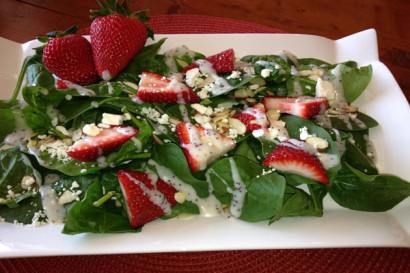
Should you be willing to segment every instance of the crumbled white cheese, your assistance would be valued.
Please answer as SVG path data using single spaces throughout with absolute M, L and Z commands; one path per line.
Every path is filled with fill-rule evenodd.
M 232 71 L 231 75 L 228 76 L 227 79 L 239 79 L 240 77 L 241 72 L 239 71 Z
M 203 115 L 207 115 L 209 116 L 213 114 L 213 112 L 212 108 L 208 106 L 209 107 L 204 106 L 200 104 L 191 104 L 191 107 L 195 110 L 200 114 Z
M 160 124 L 169 124 L 169 115 L 165 114 L 164 114 L 162 115 L 161 116 L 161 117 L 157 119 L 157 122 Z
M 264 131 L 263 129 L 260 129 L 252 131 L 252 135 L 257 138 L 259 138 L 263 136 L 264 135 Z
M 40 145 L 39 150 L 43 152 L 46 151 L 52 158 L 56 158 L 64 162 L 69 160 L 71 159 L 67 154 L 66 152 L 69 146 L 63 141 L 59 139 L 54 139 L 56 140 L 48 142 Z
M 264 68 L 266 69 L 262 69 L 261 71 L 261 75 L 264 79 L 265 78 L 269 77 L 272 72 L 272 70 L 268 69 Z
M 200 73 L 199 68 L 194 68 L 187 71 L 186 72 L 186 83 L 189 87 L 194 88 L 198 86 L 200 84 L 204 83 L 204 79 L 201 78 L 202 74 Z
M 87 124 L 83 127 L 82 131 L 87 135 L 91 136 L 95 136 L 99 134 L 102 130 L 102 129 L 98 127 L 93 123 L 91 124 Z
M 111 114 L 107 113 L 103 113 L 103 117 L 101 123 L 107 124 L 110 125 L 120 125 L 122 124 L 124 120 L 124 116 L 122 115 Z
M 153 108 L 147 107 L 143 107 L 141 111 L 141 115 L 142 114 L 151 119 L 155 121 L 157 121 L 161 116 L 161 115 L 158 111 Z
M 311 135 L 310 135 L 306 126 L 304 127 L 303 127 L 299 129 L 300 133 L 300 137 L 298 137 L 302 140 L 305 140 L 313 136 Z

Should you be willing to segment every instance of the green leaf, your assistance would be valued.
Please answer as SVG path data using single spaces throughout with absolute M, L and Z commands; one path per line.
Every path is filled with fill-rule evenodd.
M 378 126 L 378 122 L 369 116 L 361 112 L 356 112 L 358 113 L 354 116 L 345 114 L 341 117 L 337 116 L 333 116 L 329 117 L 333 128 L 340 130 L 347 131 L 358 131 L 365 130 Z
M 311 196 L 301 189 L 297 188 L 287 185 L 285 192 L 284 202 L 281 210 L 270 220 L 270 224 L 284 217 L 305 216 L 314 216 L 319 217 L 323 215 L 323 210 L 319 209 L 315 204 Z
M 372 75 L 372 67 L 371 65 L 359 68 L 353 68 L 343 64 L 341 65 L 342 79 L 345 99 L 350 103 L 356 100 L 363 92 L 370 82 Z
M 41 64 L 35 63 L 36 64 L 31 64 L 27 69 L 27 85 L 34 85 L 43 87 L 47 89 L 51 89 L 54 88 L 54 84 L 55 84 L 54 78 L 51 72 L 45 68 L 45 66 Z
M 134 232 L 138 232 L 142 229 L 131 229 L 127 216 L 122 213 L 123 209 L 119 208 L 116 212 L 106 210 L 105 205 L 96 207 L 92 204 L 103 196 L 100 180 L 96 178 L 87 191 L 84 200 L 77 202 L 72 206 L 67 215 L 65 224 L 62 233 L 72 235 L 82 233 L 115 233 Z
M 386 174 L 382 174 L 375 176 L 368 176 L 364 179 L 365 174 L 357 175 L 359 171 L 353 172 L 345 164 L 343 169 L 333 183 L 331 183 L 329 191 L 331 197 L 341 206 L 354 210 L 373 212 L 380 212 L 389 210 L 405 199 L 410 195 L 410 183 L 396 176 Z
M 16 148 L 3 151 L 0 151 L 0 199 L 9 200 L 2 205 L 0 205 L 0 216 L 5 219 L 5 221 L 13 223 L 16 219 L 17 223 L 32 224 L 35 214 L 42 211 L 42 206 L 40 194 L 38 192 L 39 186 L 42 182 L 40 174 L 31 164 L 30 160 Z M 30 175 L 35 179 L 36 183 L 30 191 L 24 190 L 21 186 L 21 181 L 25 175 Z M 6 198 L 10 191 L 16 194 L 21 194 L 21 196 L 12 199 Z
M 198 179 L 193 176 L 192 175 L 184 154 L 180 147 L 172 143 L 168 143 L 161 146 L 155 146 L 153 150 L 152 159 L 158 164 L 168 169 L 178 178 L 193 187 L 199 197 L 204 198 L 209 197 L 208 182 Z

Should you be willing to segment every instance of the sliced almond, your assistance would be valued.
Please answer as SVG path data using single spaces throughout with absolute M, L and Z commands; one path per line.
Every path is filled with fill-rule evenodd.
M 235 129 L 239 135 L 242 135 L 246 133 L 246 126 L 243 122 L 238 119 L 234 118 L 229 118 L 228 121 L 228 123 L 232 129 Z
M 328 141 L 325 139 L 318 137 L 311 137 L 307 139 L 306 140 L 305 142 L 313 147 L 320 152 L 324 151 L 329 145 Z

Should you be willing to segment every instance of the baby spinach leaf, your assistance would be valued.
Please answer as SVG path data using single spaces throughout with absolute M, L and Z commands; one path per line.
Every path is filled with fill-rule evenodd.
M 340 173 L 330 186 L 329 192 L 331 197 L 341 206 L 354 210 L 373 212 L 380 212 L 389 210 L 405 199 L 410 195 L 410 183 L 409 183 L 398 177 L 386 174 L 382 174 L 375 176 L 367 176 L 367 180 L 356 175 L 351 169 L 344 165 Z
M 242 208 L 242 212 L 239 218 L 245 221 L 256 222 L 270 219 L 281 210 L 286 183 L 285 179 L 277 173 L 271 173 L 267 175 L 254 178 L 250 181 Z
M 316 206 L 311 196 L 301 189 L 297 188 L 287 185 L 285 190 L 284 201 L 282 208 L 275 216 L 271 218 L 269 224 L 271 224 L 276 221 L 284 217 L 305 216 L 315 216 L 319 217 L 323 215 L 323 210 L 322 210 Z
M 42 181 L 39 172 L 34 168 L 32 166 L 27 156 L 19 152 L 17 148 L 1 151 L 0 152 L 0 197 L 4 200 L 0 206 L 0 216 L 5 219 L 5 221 L 13 223 L 16 219 L 17 223 L 30 224 L 35 220 L 35 214 L 42 211 L 42 206 L 40 194 L 38 192 L 39 185 Z M 36 183 L 31 190 L 24 190 L 21 185 L 21 181 L 25 175 L 30 175 L 35 179 Z M 11 192 L 21 196 L 14 196 L 7 197 Z
M 291 70 L 290 66 L 284 59 L 277 55 L 248 55 L 241 58 L 242 61 L 254 64 L 255 74 L 260 76 L 263 69 L 268 69 L 272 71 L 269 76 L 264 79 L 269 82 L 281 83 L 288 79 L 290 75 Z
M 286 128 L 288 131 L 290 138 L 299 139 L 301 134 L 300 128 L 306 127 L 309 134 L 315 134 L 319 137 L 325 139 L 329 143 L 329 147 L 324 150 L 323 153 L 332 155 L 332 161 L 334 162 L 332 167 L 326 170 L 330 181 L 335 178 L 340 167 L 340 156 L 339 151 L 336 145 L 327 131 L 310 120 L 301 118 L 292 115 L 288 115 L 281 118 L 286 124 Z
M 355 168 L 368 175 L 375 175 L 379 174 L 377 168 L 372 159 L 368 157 L 366 153 L 361 150 L 358 146 L 354 144 L 349 141 L 346 141 L 346 151 L 343 158 L 349 165 Z
M 275 173 L 271 173 L 268 169 L 257 163 L 241 156 L 233 156 L 218 161 L 209 168 L 206 175 L 213 186 L 213 193 L 218 200 L 224 205 L 228 205 L 234 215 L 234 210 L 239 209 L 240 214 L 239 218 L 246 221 L 255 222 L 269 219 L 279 211 L 282 205 L 282 200 L 286 182 L 284 178 Z M 244 202 L 241 208 L 237 208 L 237 201 L 235 196 L 239 196 L 244 194 Z M 240 188 L 242 182 L 245 188 Z
M 51 72 L 42 64 L 38 63 L 35 63 L 28 66 L 27 71 L 27 84 L 28 86 L 32 86 L 34 85 L 43 87 L 47 89 L 51 89 L 54 88 L 55 81 L 53 76 Z
M 158 164 L 168 169 L 177 177 L 181 180 L 190 185 L 194 188 L 199 197 L 204 198 L 209 197 L 208 182 L 198 179 L 193 176 L 192 175 L 186 159 L 184 154 L 180 147 L 172 143 L 168 143 L 160 146 L 155 144 L 153 151 L 152 159 Z
M 14 131 L 16 127 L 15 120 L 15 116 L 13 112 L 14 111 L 22 112 L 20 110 L 4 109 L 0 109 L 0 129 L 1 127 L 0 134 L 0 143 L 3 142 L 3 141 L 6 136 Z
M 178 216 L 182 214 L 191 214 L 196 215 L 200 213 L 200 211 L 197 205 L 196 204 L 186 200 L 181 204 L 182 203 L 178 203 L 174 206 L 170 215 L 164 215 L 159 218 L 164 219 L 170 219 Z
M 344 95 L 347 101 L 350 103 L 356 100 L 363 92 L 370 82 L 372 75 L 372 66 L 370 65 L 363 67 L 358 68 L 349 66 L 344 64 L 341 65 L 342 79 L 343 87 L 344 91 Z
M 378 122 L 369 116 L 361 112 L 357 112 L 357 115 L 353 116 L 346 114 L 339 116 L 331 116 L 329 117 L 333 128 L 335 128 L 339 130 L 348 131 L 357 131 L 366 130 L 370 128 L 378 126 Z
M 113 233 L 136 232 L 142 231 L 140 229 L 131 229 L 128 218 L 122 214 L 122 210 L 119 209 L 118 213 L 106 210 L 104 205 L 96 207 L 92 204 L 103 196 L 100 180 L 96 178 L 87 191 L 85 197 L 82 201 L 76 202 L 71 208 L 67 214 L 65 224 L 62 231 L 63 234 L 70 234 L 70 235 L 82 233 Z

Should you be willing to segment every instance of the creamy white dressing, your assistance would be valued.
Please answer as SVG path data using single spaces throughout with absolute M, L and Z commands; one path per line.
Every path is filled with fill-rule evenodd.
M 63 81 L 67 86 L 67 87 L 71 89 L 72 88 L 76 90 L 81 96 L 94 96 L 96 95 L 94 91 L 90 89 L 86 88 L 82 86 L 71 82 L 66 80 L 63 80 Z M 102 78 L 105 80 L 107 80 L 103 78 L 105 77 Z M 108 78 L 107 81 L 109 80 Z
M 156 189 L 156 182 L 158 181 L 158 177 L 156 175 L 150 174 L 149 177 L 152 183 L 153 187 L 153 189 L 148 188 L 144 183 L 127 173 L 125 173 L 126 177 L 131 181 L 132 181 L 141 188 L 145 196 L 147 196 L 151 202 L 159 207 L 163 210 L 164 214 L 168 215 L 171 214 L 172 210 L 172 206 L 171 205 L 168 201 L 163 193 Z
M 189 123 L 191 122 L 189 116 L 188 111 L 185 105 L 186 104 L 180 104 L 179 107 L 180 112 L 182 116 L 183 120 L 185 123 Z
M 233 216 L 238 218 L 241 214 L 244 201 L 246 193 L 246 187 L 241 178 L 238 169 L 234 160 L 231 156 L 229 159 L 232 176 L 234 183 L 235 190 L 232 192 L 233 196 L 231 203 L 230 209 L 231 213 Z
M 150 159 L 147 163 L 155 167 L 160 178 L 167 183 L 171 185 L 179 191 L 184 193 L 186 196 L 186 200 L 195 203 L 199 207 L 200 211 L 200 216 L 211 217 L 218 216 L 222 211 L 221 205 L 214 195 L 210 194 L 208 198 L 200 198 L 197 194 L 194 188 L 190 185 L 184 182 L 177 177 L 175 175 L 172 171 L 165 167 L 158 164 L 154 160 Z
M 115 91 L 115 90 L 112 85 L 111 82 L 107 82 L 106 85 L 107 83 L 108 89 L 109 94 L 113 94 Z
M 176 47 L 169 50 L 164 53 L 166 66 L 167 65 L 170 69 L 171 73 L 177 73 L 178 69 L 174 59 L 174 57 L 178 58 L 182 58 L 182 56 L 186 55 L 192 57 L 190 58 L 194 58 L 196 54 L 195 51 L 190 50 L 187 46 L 183 45 L 183 46 Z
M 223 77 L 218 76 L 214 68 L 213 67 L 212 63 L 202 59 L 195 61 L 195 63 L 199 65 L 199 70 L 200 70 L 202 74 L 206 74 L 208 77 L 210 76 L 215 79 L 214 83 L 210 85 L 211 89 L 211 93 L 216 96 L 219 95 L 223 94 L 233 89 L 233 85 L 232 87 Z
M 52 185 L 46 185 L 41 187 L 40 187 L 39 191 L 41 195 L 42 203 L 43 207 L 50 222 L 55 223 L 60 223 L 64 221 L 66 213 L 66 210 L 63 205 L 60 205 L 58 201 L 59 199 L 55 191 L 51 186 Z
M 298 78 L 295 78 L 293 82 L 293 91 L 292 96 L 303 96 L 303 90 Z
M 142 144 L 140 140 L 135 137 L 132 137 L 131 140 L 133 141 L 137 148 L 136 152 L 138 153 L 141 152 L 142 148 Z

